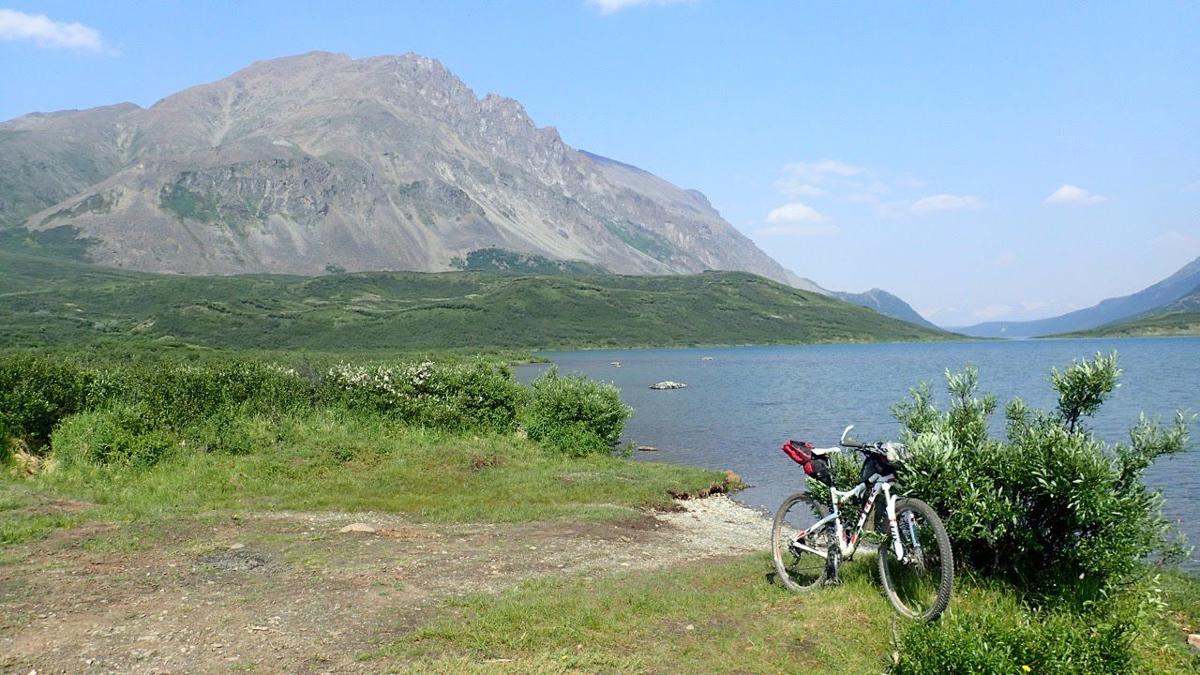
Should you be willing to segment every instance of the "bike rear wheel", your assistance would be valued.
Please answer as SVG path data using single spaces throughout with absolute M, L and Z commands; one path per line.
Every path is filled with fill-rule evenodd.
M 878 556 L 879 573 L 885 593 L 896 611 L 904 616 L 924 621 L 934 621 L 944 612 L 950 601 L 953 582 L 953 558 L 950 543 L 942 521 L 931 506 L 918 499 L 902 498 L 896 501 L 897 527 L 902 554 L 897 558 L 890 529 L 879 549 Z
M 822 584 L 827 578 L 827 561 L 825 557 L 796 547 L 798 541 L 825 552 L 833 541 L 833 528 L 827 525 L 818 532 L 811 532 L 811 526 L 828 514 L 828 509 L 806 493 L 798 493 L 790 496 L 781 504 L 774 518 L 771 542 L 775 569 L 778 580 L 787 589 L 798 592 L 808 590 Z

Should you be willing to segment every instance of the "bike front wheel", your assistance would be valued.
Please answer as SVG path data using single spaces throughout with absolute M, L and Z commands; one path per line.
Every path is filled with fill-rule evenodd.
M 806 493 L 798 493 L 788 497 L 779 508 L 774 519 L 771 542 L 776 575 L 782 585 L 793 592 L 805 591 L 820 585 L 827 578 L 827 558 L 798 547 L 801 543 L 817 550 L 826 551 L 833 540 L 831 527 L 825 526 L 815 533 L 811 527 L 828 514 L 828 509 Z
M 942 521 L 932 507 L 919 499 L 903 498 L 896 501 L 896 525 L 899 538 L 899 555 L 890 529 L 879 549 L 878 556 L 879 573 L 885 593 L 896 611 L 904 616 L 924 621 L 935 621 L 948 607 L 952 592 L 954 563 L 949 539 Z

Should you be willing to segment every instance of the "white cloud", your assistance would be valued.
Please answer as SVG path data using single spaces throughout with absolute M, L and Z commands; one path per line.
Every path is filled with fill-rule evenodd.
M 1183 252 L 1188 255 L 1192 251 L 1200 251 L 1200 231 L 1196 234 L 1173 230 L 1164 232 L 1154 237 L 1151 241 L 1152 244 L 1160 249 L 1175 252 Z
M 596 9 L 602 14 L 611 14 L 632 7 L 652 5 L 663 5 L 695 2 L 697 0 L 586 0 L 587 5 Z
M 837 176 L 844 177 L 855 176 L 865 173 L 866 169 L 837 160 L 825 159 L 808 162 L 795 162 L 787 164 L 783 168 L 784 174 L 800 178 L 813 178 L 825 176 Z
M 789 196 L 821 197 L 829 194 L 829 190 L 795 179 L 781 178 L 775 182 L 776 189 L 782 194 Z
M 766 222 L 773 224 L 818 224 L 826 222 L 826 217 L 807 205 L 797 202 L 792 202 L 772 210 L 766 217 Z
M 867 173 L 867 169 L 838 160 L 823 159 L 811 161 L 793 162 L 782 167 L 779 177 L 774 184 L 777 191 L 787 196 L 820 197 L 829 195 L 833 192 L 841 193 L 850 190 L 856 190 L 861 188 L 860 182 L 854 178 Z
M 8 9 L 0 9 L 0 41 L 30 41 L 40 47 L 70 48 L 92 51 L 102 51 L 104 47 L 100 32 L 95 29 L 79 23 L 56 22 L 44 15 L 34 15 Z
M 975 196 L 967 195 L 938 194 L 919 199 L 911 204 L 909 210 L 915 213 L 925 213 L 942 211 L 980 208 L 985 204 Z
M 841 228 L 832 224 L 782 224 L 764 227 L 756 230 L 755 234 L 762 236 L 824 236 L 838 233 Z
M 1107 197 L 1092 193 L 1084 188 L 1069 184 L 1063 184 L 1043 201 L 1048 204 L 1096 204 L 1107 200 Z

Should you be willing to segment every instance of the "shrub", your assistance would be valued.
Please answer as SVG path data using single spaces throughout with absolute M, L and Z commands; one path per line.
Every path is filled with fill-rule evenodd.
M 91 375 L 87 371 L 61 361 L 31 355 L 16 355 L 0 358 L 0 457 L 4 454 L 11 440 L 22 443 L 39 452 L 49 441 L 54 428 L 63 418 L 85 409 Z
M 140 404 L 147 415 L 161 425 L 174 429 L 181 429 L 233 411 L 266 414 L 275 414 L 313 405 L 316 390 L 309 381 L 293 372 L 270 364 L 252 361 L 234 361 L 201 366 L 166 364 L 101 371 L 93 381 L 91 401 L 94 408 L 121 402 Z
M 1080 594 L 1079 598 L 1095 597 L 1109 585 L 1140 573 L 1147 556 L 1178 552 L 1167 538 L 1168 525 L 1161 513 L 1161 498 L 1143 485 L 1142 474 L 1155 458 L 1182 451 L 1187 443 L 1187 423 L 1180 414 L 1169 429 L 1143 417 L 1130 433 L 1130 442 L 1110 447 L 1090 434 L 1081 422 L 1097 410 L 1117 383 L 1116 357 L 1097 356 L 1094 360 L 1075 363 L 1064 372 L 1053 372 L 1052 383 L 1059 393 L 1058 409 L 1052 412 L 1031 410 L 1018 398 L 1006 406 L 1007 440 L 988 439 L 986 422 L 996 407 L 994 398 L 976 396 L 978 379 L 974 369 L 947 378 L 951 406 L 943 413 L 934 408 L 927 386 L 913 390 L 910 400 L 893 408 L 905 429 L 912 456 L 905 468 L 903 488 L 930 503 L 943 515 L 958 559 L 980 570 L 1010 578 L 1024 588 L 1039 592 Z
M 103 410 L 86 412 L 68 418 L 62 422 L 54 432 L 52 442 L 55 458 L 67 467 L 78 465 L 117 466 L 151 466 L 179 445 L 179 438 L 156 425 L 143 405 L 118 404 Z
M 982 613 L 953 614 L 937 624 L 915 624 L 901 637 L 898 661 L 891 671 L 900 675 L 939 675 L 945 673 L 1126 673 L 1135 671 L 1132 643 L 1140 620 L 1135 606 L 1107 607 L 1098 611 L 1079 613 L 1058 609 L 1033 609 L 1005 604 L 1003 608 L 989 608 Z
M 507 366 L 480 359 L 464 363 L 439 363 L 427 362 L 368 367 L 343 364 L 330 369 L 323 380 L 322 387 L 326 400 L 341 403 L 352 409 L 378 412 L 406 422 L 454 430 L 477 429 L 506 432 L 514 429 L 525 392 L 513 379 L 511 371 Z
M 619 441 L 626 421 L 632 410 L 621 402 L 618 389 L 614 385 L 595 382 L 579 375 L 561 376 L 553 368 L 531 385 L 531 399 L 521 420 L 530 438 L 556 450 L 571 455 L 582 455 L 600 452 L 610 452 Z

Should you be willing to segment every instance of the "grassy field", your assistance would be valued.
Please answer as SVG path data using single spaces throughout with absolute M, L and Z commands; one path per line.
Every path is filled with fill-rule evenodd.
M 0 485 L 0 544 L 13 544 L 45 536 L 52 530 L 96 521 L 151 522 L 161 518 L 224 510 L 377 511 L 408 514 L 429 522 L 521 522 L 567 518 L 584 521 L 628 517 L 630 508 L 667 507 L 672 503 L 668 490 L 695 491 L 724 480 L 722 473 L 675 465 L 631 461 L 611 456 L 570 458 L 547 451 L 516 435 L 458 433 L 409 427 L 374 417 L 322 411 L 311 414 L 271 418 L 255 417 L 235 420 L 233 432 L 246 440 L 248 451 L 243 454 L 180 451 L 152 466 L 56 466 L 53 454 L 45 471 L 31 480 L 9 476 Z M 30 515 L 30 506 L 48 499 L 68 499 L 91 505 L 87 510 Z
M 475 594 L 448 603 L 449 613 L 389 647 L 363 656 L 389 668 L 399 664 L 415 672 L 484 672 L 502 663 L 513 672 L 631 672 L 876 673 L 891 669 L 900 672 L 952 672 L 948 670 L 925 670 L 907 661 L 905 645 L 915 624 L 895 617 L 879 590 L 872 557 L 867 556 L 844 567 L 841 584 L 794 596 L 769 582 L 770 560 L 765 554 L 682 565 L 674 570 L 621 574 L 614 577 L 535 580 L 503 594 Z M 1190 672 L 1200 667 L 1200 658 L 1190 653 L 1182 637 L 1188 623 L 1166 617 L 1189 616 L 1194 625 L 1200 581 L 1174 574 L 1163 581 L 1167 602 L 1164 617 L 1140 635 L 1133 648 L 1137 672 Z M 1010 590 L 969 579 L 960 580 L 952 611 L 932 632 L 956 633 L 982 624 L 1012 627 L 1064 621 L 1061 615 L 1029 614 Z M 1089 672 L 1078 662 L 1044 660 L 1036 643 L 1012 649 L 994 642 L 997 668 L 986 672 Z M 1048 630 L 1040 639 L 1062 638 Z M 1076 627 L 1086 642 L 1087 627 Z
M 199 277 L 144 274 L 0 251 L 0 346 L 41 348 L 95 343 L 101 340 L 147 348 L 162 345 L 195 345 L 211 348 L 271 350 L 302 349 L 331 352 L 568 348 L 946 339 L 949 335 L 902 322 L 832 298 L 798 290 L 746 273 L 714 272 L 688 276 L 558 276 L 476 272 L 340 274 L 314 278 L 273 276 Z

